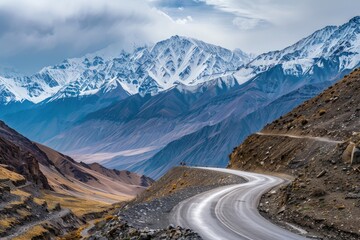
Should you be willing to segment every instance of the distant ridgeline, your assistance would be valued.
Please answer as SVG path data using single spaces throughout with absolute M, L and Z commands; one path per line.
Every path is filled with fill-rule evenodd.
M 175 36 L 149 47 L 139 48 L 130 53 L 119 50 L 112 55 L 101 51 L 79 58 L 69 59 L 58 65 L 44 68 L 38 73 L 31 76 L 8 76 L 0 78 L 0 117 L 21 133 L 30 138 L 72 155 L 77 160 L 101 161 L 105 166 L 115 168 L 124 168 L 157 178 L 164 174 L 169 168 L 182 162 L 192 165 L 227 166 L 228 154 L 250 134 L 259 130 L 267 123 L 286 113 L 304 101 L 313 97 L 358 66 L 360 58 L 359 52 L 360 17 L 355 17 L 343 25 L 325 27 L 285 49 L 262 54 L 256 57 L 238 50 L 232 51 L 197 40 L 183 37 Z

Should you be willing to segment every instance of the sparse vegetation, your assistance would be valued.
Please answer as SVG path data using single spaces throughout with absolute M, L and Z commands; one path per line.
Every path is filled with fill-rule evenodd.
M 213 186 L 219 184 L 223 184 L 226 182 L 221 178 L 222 174 L 220 173 L 216 174 L 217 178 L 212 172 L 213 175 L 209 176 L 209 171 L 198 169 L 194 169 L 186 167 L 175 167 L 162 177 L 160 181 L 155 183 L 148 190 L 143 192 L 135 201 L 143 202 L 144 201 L 150 201 L 154 199 L 164 197 L 181 191 L 187 188 L 196 186 L 199 187 Z M 227 177 L 226 173 L 223 175 Z M 226 179 L 229 181 L 232 179 Z
M 36 204 L 41 205 L 45 204 L 47 202 L 45 200 L 38 198 L 35 197 L 33 200 Z
M 17 209 L 16 211 L 19 216 L 23 219 L 27 218 L 27 217 L 31 216 L 31 212 L 28 211 L 30 210 L 24 209 Z
M 301 125 L 305 126 L 306 125 L 308 124 L 308 120 L 306 119 L 302 119 L 301 121 Z
M 16 218 L 12 217 L 6 217 L 4 218 L 0 218 L 0 231 L 3 230 L 4 230 L 12 226 L 17 221 Z
M 23 234 L 17 237 L 13 238 L 13 240 L 27 240 L 32 239 L 38 237 L 36 238 L 41 239 L 43 238 L 39 238 L 44 235 L 47 231 L 43 226 L 39 225 L 31 228 L 30 230 Z
M 322 116 L 326 113 L 326 110 L 322 109 L 320 110 L 319 111 L 319 115 Z
M 19 196 L 23 198 L 27 198 L 27 197 L 31 196 L 31 194 L 26 192 L 19 189 L 14 189 L 16 190 L 12 190 L 11 193 L 15 195 Z
M 326 191 L 325 190 L 320 188 L 317 188 L 313 190 L 311 194 L 312 197 L 321 197 L 326 195 Z
M 0 180 L 9 180 L 15 183 L 15 184 L 20 182 L 24 182 L 26 181 L 24 177 L 21 175 L 9 170 L 5 168 L 0 166 Z
M 56 206 L 59 202 L 62 208 L 67 208 L 71 209 L 76 216 L 81 217 L 86 214 L 90 213 L 106 211 L 111 205 L 91 200 L 82 199 L 67 195 L 62 194 L 58 194 L 48 191 L 43 193 L 41 197 L 36 199 L 37 202 L 43 201 L 47 201 L 49 209 L 52 209 Z
M 103 216 L 105 212 L 111 211 L 113 202 L 128 200 L 132 199 L 132 195 L 141 191 L 143 187 L 137 186 L 137 181 L 142 183 L 143 177 L 129 173 L 129 178 L 134 187 L 128 192 L 124 192 L 117 186 L 123 182 L 122 178 L 114 179 L 104 174 L 102 185 L 111 188 L 110 184 L 114 184 L 113 192 L 104 187 L 99 186 L 97 181 L 94 185 L 79 184 L 76 177 L 66 169 L 54 168 L 38 163 L 52 161 L 56 165 L 59 159 L 67 161 L 71 168 L 75 170 L 75 162 L 71 159 L 45 147 L 46 153 L 41 155 L 37 146 L 15 132 L 0 121 L 0 132 L 13 133 L 8 139 L 7 134 L 0 136 L 0 198 L 1 202 L 0 238 L 7 237 L 18 240 L 29 239 L 51 239 L 75 230 L 74 237 L 78 237 L 80 233 L 75 231 L 82 223 L 84 219 L 91 219 Z M 78 168 L 85 168 L 84 173 L 87 177 L 89 169 L 80 164 Z M 95 170 L 91 170 L 93 175 L 100 176 Z M 109 174 L 117 174 L 109 169 Z
M 78 240 L 82 239 L 81 233 L 86 226 L 86 225 L 81 227 L 75 231 L 73 231 L 66 235 L 62 237 L 59 237 L 58 240 Z

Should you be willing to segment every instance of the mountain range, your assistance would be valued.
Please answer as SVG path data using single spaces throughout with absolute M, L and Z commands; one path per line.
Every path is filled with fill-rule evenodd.
M 131 95 L 139 93 L 143 95 L 156 93 L 167 90 L 177 85 L 195 86 L 199 84 L 213 79 L 230 75 L 240 66 L 249 62 L 250 56 L 239 50 L 232 51 L 197 40 L 178 36 L 157 43 L 153 46 L 136 48 L 131 54 L 121 50 L 118 54 L 110 53 L 108 48 L 80 58 L 68 59 L 57 65 L 43 68 L 40 72 L 31 76 L 23 76 L 12 78 L 12 81 L 2 78 L 0 84 L 2 91 L 0 102 L 6 104 L 13 102 L 20 102 L 29 101 L 33 103 L 48 102 L 66 98 L 84 96 L 110 92 L 120 86 L 124 94 Z
M 360 65 L 360 17 L 356 17 L 341 26 L 329 26 L 319 30 L 287 48 L 262 54 L 256 57 L 238 50 L 232 51 L 197 40 L 185 37 L 175 36 L 151 46 L 137 48 L 132 52 L 102 50 L 80 58 L 64 60 L 61 64 L 45 68 L 31 76 L 8 76 L 0 78 L 0 117 L 17 130 L 28 137 L 71 155 L 77 160 L 89 162 L 100 162 L 108 167 L 129 169 L 156 178 L 164 174 L 168 169 L 182 161 L 194 165 L 225 166 L 232 148 L 238 145 L 250 134 L 261 129 L 266 124 L 288 112 L 302 102 L 314 96 L 352 70 Z

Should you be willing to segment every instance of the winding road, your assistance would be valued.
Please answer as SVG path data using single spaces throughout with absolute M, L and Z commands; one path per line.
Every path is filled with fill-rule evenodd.
M 207 240 L 237 240 L 241 239 L 248 240 L 302 240 L 307 238 L 288 231 L 278 226 L 273 224 L 261 216 L 257 209 L 261 196 L 273 188 L 285 182 L 285 180 L 277 177 L 247 172 L 228 169 L 212 168 L 201 168 L 204 169 L 237 175 L 244 178 L 248 181 L 245 183 L 221 187 L 199 194 L 180 203 L 173 209 L 170 215 L 170 219 L 171 223 L 192 229 L 198 233 L 202 237 Z
M 264 136 L 281 137 L 285 137 L 297 139 L 306 139 L 311 140 L 328 143 L 336 144 L 340 144 L 346 142 L 344 141 L 340 141 L 334 140 L 324 137 L 303 136 L 299 135 L 287 134 L 273 133 L 257 132 L 256 135 Z

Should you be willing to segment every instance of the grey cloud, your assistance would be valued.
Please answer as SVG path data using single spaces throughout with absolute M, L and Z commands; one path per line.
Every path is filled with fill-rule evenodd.
M 25 34 L 33 34 L 41 36 L 42 35 L 46 35 L 53 34 L 54 29 L 53 26 L 48 25 L 41 23 L 19 18 L 11 12 L 4 9 L 0 9 L 0 38 L 5 35 L 14 32 L 21 32 Z
M 94 51 L 102 48 L 114 42 L 118 42 L 125 50 L 138 41 L 139 43 L 149 41 L 146 37 L 147 26 L 156 22 L 169 20 L 154 11 L 142 1 L 134 0 L 130 3 L 115 0 L 109 1 L 99 1 L 95 0 L 83 1 L 73 1 L 77 4 L 66 6 L 71 1 L 64 1 L 64 4 L 59 5 L 59 1 L 35 0 L 43 3 L 43 5 L 25 6 L 18 7 L 13 4 L 9 3 L 2 6 L 0 2 L 0 65 L 10 66 L 11 65 L 26 71 L 37 71 L 41 67 L 68 57 L 72 57 L 79 56 L 87 51 Z M 31 55 L 34 58 L 32 63 L 25 64 L 23 59 L 28 59 Z
M 118 0 L 30 0 L 1 0 L 0 5 L 0 65 L 7 66 L 13 66 L 21 71 L 34 72 L 44 66 L 54 64 L 66 58 L 81 56 L 89 52 L 95 51 L 105 47 L 110 44 L 115 43 L 125 49 L 130 49 L 135 45 L 149 44 L 177 34 L 196 38 L 232 49 L 237 48 L 250 52 L 260 53 L 285 47 L 306 36 L 314 31 L 327 25 L 338 25 L 359 14 L 360 0 L 344 0 L 340 2 L 336 0 L 220 0 L 132 0 L 128 1 Z
M 90 29 L 100 27 L 104 27 L 108 26 L 110 29 L 114 25 L 121 23 L 125 23 L 133 25 L 142 24 L 146 23 L 152 20 L 147 17 L 141 15 L 137 15 L 133 13 L 119 14 L 112 12 L 103 11 L 103 12 L 92 13 L 84 15 L 78 16 L 74 16 L 66 20 L 66 24 L 78 24 L 80 29 Z

